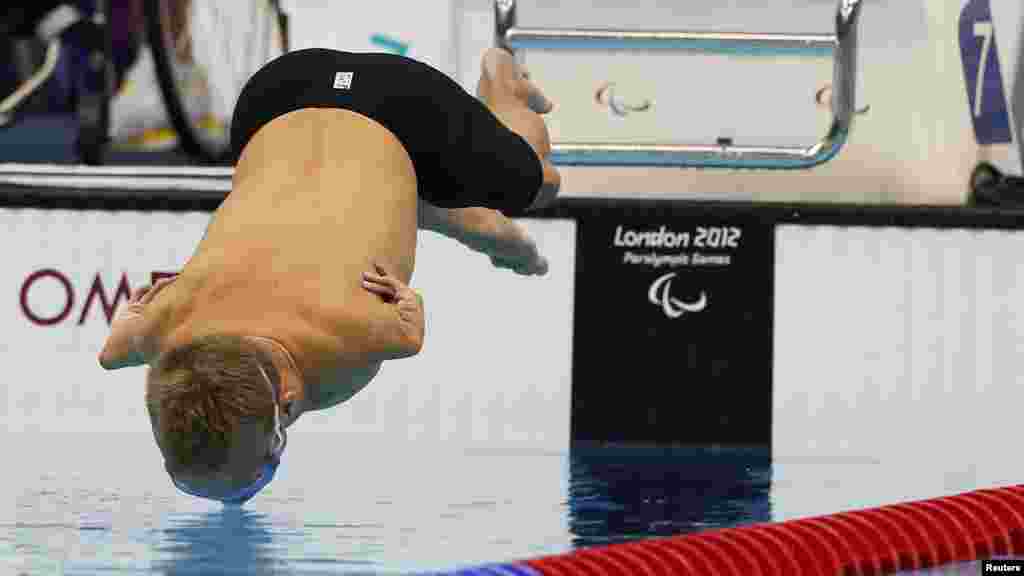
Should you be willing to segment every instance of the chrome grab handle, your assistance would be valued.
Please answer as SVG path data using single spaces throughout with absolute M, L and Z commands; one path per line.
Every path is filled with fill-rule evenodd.
M 846 143 L 855 116 L 858 25 L 863 0 L 839 0 L 835 34 L 779 34 L 724 32 L 644 31 L 525 28 L 517 27 L 516 0 L 495 0 L 496 32 L 495 44 L 521 57 L 519 50 L 527 48 L 562 49 L 643 50 L 664 49 L 722 54 L 772 55 L 787 54 L 814 56 L 833 55 L 834 67 L 831 95 L 832 123 L 824 138 L 810 146 L 740 146 L 727 139 L 708 145 L 697 145 L 666 143 L 643 143 L 553 142 L 552 161 L 559 165 L 640 166 L 671 166 L 704 168 L 807 169 L 824 163 L 835 157 Z
M 53 75 L 59 60 L 61 44 L 60 39 L 54 38 L 48 42 L 44 61 L 40 68 L 14 90 L 15 91 L 0 101 L 0 128 L 12 122 L 15 109 L 22 104 L 30 97 Z

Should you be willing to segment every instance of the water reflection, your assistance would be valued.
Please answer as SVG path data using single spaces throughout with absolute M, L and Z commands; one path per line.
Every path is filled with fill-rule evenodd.
M 771 478 L 771 458 L 768 448 L 706 448 L 608 447 L 576 446 L 570 455 L 569 526 L 575 548 L 649 537 L 665 536 L 767 521 L 771 520 L 769 493 Z
M 168 518 L 168 525 L 161 530 L 162 539 L 158 551 L 160 559 L 154 567 L 160 574 L 168 576 L 205 575 L 213 574 L 252 575 L 275 573 L 282 567 L 279 559 L 274 558 L 272 523 L 267 515 L 236 507 L 226 507 L 207 513 Z

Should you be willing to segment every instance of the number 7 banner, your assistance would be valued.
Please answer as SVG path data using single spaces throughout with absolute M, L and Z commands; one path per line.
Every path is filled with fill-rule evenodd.
M 990 0 L 969 0 L 961 12 L 959 26 L 959 43 L 971 116 L 978 145 L 1009 143 L 1013 141 L 1005 91 L 993 21 Z

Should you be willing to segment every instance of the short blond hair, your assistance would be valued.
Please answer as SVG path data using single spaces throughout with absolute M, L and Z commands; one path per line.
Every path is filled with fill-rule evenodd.
M 261 367 L 268 378 L 277 379 L 278 375 L 269 356 L 254 344 L 238 336 L 214 335 L 200 338 L 162 354 L 149 371 L 146 388 L 146 405 L 154 421 L 159 442 L 163 446 L 168 467 L 174 471 L 204 472 L 217 470 L 225 464 L 236 431 L 243 420 L 260 422 L 268 432 L 273 428 L 275 408 L 273 394 L 262 372 Z

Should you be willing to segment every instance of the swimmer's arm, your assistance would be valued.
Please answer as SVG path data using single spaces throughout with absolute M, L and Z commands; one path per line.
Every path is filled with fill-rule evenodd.
M 134 291 L 127 302 L 118 308 L 111 325 L 111 331 L 99 356 L 99 365 L 108 370 L 112 370 L 146 364 L 152 355 L 148 350 L 152 326 L 145 314 L 145 307 L 155 293 L 152 286 L 147 286 Z M 158 281 L 157 286 L 170 282 L 172 278 Z
M 148 362 L 148 356 L 142 349 L 141 343 L 145 341 L 147 330 L 147 322 L 141 306 L 134 303 L 130 303 L 120 308 L 112 323 L 111 331 L 99 356 L 99 364 L 107 370 L 111 370 L 142 365 Z

